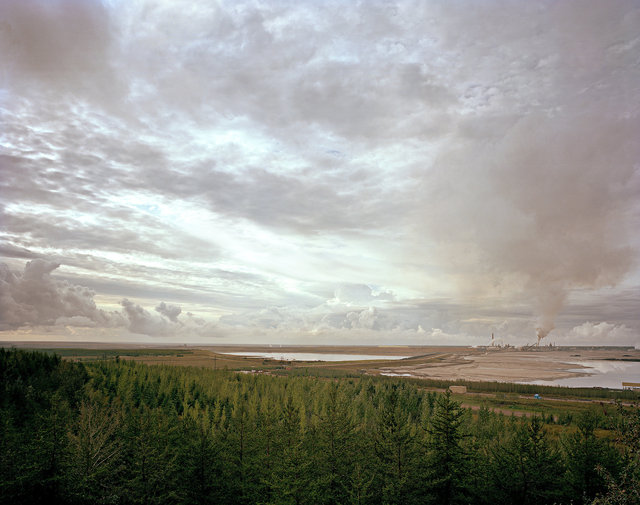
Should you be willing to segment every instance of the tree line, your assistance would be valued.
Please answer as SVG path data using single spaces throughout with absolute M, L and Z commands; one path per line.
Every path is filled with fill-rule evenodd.
M 321 379 L 310 377 L 278 377 L 185 367 L 149 366 L 128 361 L 112 360 L 83 365 L 41 353 L 0 349 L 0 503 L 229 504 L 452 504 L 640 503 L 640 414 L 637 408 L 619 409 L 617 439 L 598 438 L 599 415 L 589 411 L 559 436 L 550 434 L 542 420 L 507 417 L 481 408 L 476 414 L 462 407 L 447 393 L 426 392 L 409 381 L 366 378 Z

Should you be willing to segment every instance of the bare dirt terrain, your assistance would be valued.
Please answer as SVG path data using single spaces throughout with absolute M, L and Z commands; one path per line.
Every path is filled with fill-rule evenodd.
M 509 349 L 436 346 L 346 346 L 213 345 L 209 346 L 167 344 L 163 346 L 137 344 L 73 342 L 0 342 L 0 346 L 57 349 L 122 349 L 121 357 L 153 364 L 164 364 L 236 369 L 268 369 L 280 364 L 295 368 L 329 368 L 362 373 L 391 375 L 448 380 L 523 382 L 535 380 L 552 380 L 586 375 L 575 370 L 583 367 L 575 362 L 594 360 L 617 360 L 640 361 L 640 351 L 630 348 L 542 347 L 525 350 Z M 306 353 L 384 356 L 410 356 L 406 359 L 396 360 L 381 359 L 377 360 L 336 362 L 326 361 L 300 361 L 290 362 L 252 357 L 230 356 L 231 352 Z M 148 350 L 161 348 L 174 350 L 166 355 L 140 352 L 127 356 L 125 350 Z M 71 351 L 66 354 L 73 359 L 75 353 Z
M 437 379 L 450 380 L 460 379 L 474 381 L 495 381 L 514 382 L 538 380 L 552 380 L 586 375 L 572 370 L 585 368 L 575 362 L 590 360 L 640 360 L 640 351 L 631 349 L 546 348 L 541 348 L 525 351 L 513 349 L 503 350 L 486 350 L 470 349 L 466 351 L 443 354 L 437 362 L 418 363 L 409 363 L 399 362 L 380 369 L 381 373 Z

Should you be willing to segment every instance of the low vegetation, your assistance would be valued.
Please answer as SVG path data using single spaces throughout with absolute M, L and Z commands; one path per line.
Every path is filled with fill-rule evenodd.
M 77 361 L 93 361 L 111 359 L 118 357 L 139 357 L 143 356 L 160 357 L 181 357 L 193 354 L 193 350 L 186 349 L 182 350 L 170 349 L 87 349 L 71 348 L 63 349 L 42 349 L 39 351 L 49 354 L 55 354 L 67 358 L 71 358 Z
M 119 357 L 86 363 L 66 360 L 55 354 L 0 349 L 0 503 L 288 504 L 559 503 L 638 503 L 640 499 L 640 412 L 636 406 L 611 405 L 605 416 L 599 403 L 585 402 L 562 425 L 544 409 L 535 417 L 515 417 L 494 412 L 480 399 L 475 411 L 460 405 L 474 395 L 458 396 L 433 390 L 437 385 L 392 378 L 335 375 L 313 376 L 302 369 L 285 376 L 163 365 L 151 366 Z M 524 392 L 493 392 L 506 397 Z

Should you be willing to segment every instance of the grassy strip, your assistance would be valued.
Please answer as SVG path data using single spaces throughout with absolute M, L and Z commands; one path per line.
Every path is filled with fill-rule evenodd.
M 273 374 L 281 376 L 298 377 L 335 378 L 358 378 L 364 375 L 360 372 L 349 370 L 314 367 L 297 367 L 283 368 L 281 367 L 268 370 Z
M 180 356 L 189 354 L 193 354 L 193 350 L 183 349 L 87 349 L 71 348 L 61 349 L 57 348 L 55 349 L 38 349 L 38 351 L 49 354 L 56 354 L 62 357 L 77 357 L 101 359 L 112 359 L 116 357 L 123 356 L 139 357 L 140 356 Z
M 600 388 L 573 388 L 562 386 L 546 386 L 500 382 L 478 382 L 462 380 L 450 381 L 431 379 L 423 379 L 405 378 L 416 384 L 436 388 L 447 388 L 452 385 L 466 386 L 469 392 L 500 393 L 514 393 L 530 395 L 538 394 L 545 396 L 564 398 L 607 399 L 614 399 L 633 401 L 640 401 L 640 392 L 632 390 L 623 390 Z

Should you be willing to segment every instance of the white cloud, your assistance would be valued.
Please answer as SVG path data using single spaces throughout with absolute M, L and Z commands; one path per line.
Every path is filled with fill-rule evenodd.
M 380 300 L 381 302 L 393 300 L 393 294 L 388 291 L 384 291 L 374 294 L 374 292 L 370 286 L 362 284 L 343 284 L 335 290 L 334 298 L 328 301 L 329 304 L 341 304 L 348 307 L 353 305 L 358 306 L 367 305 Z
M 623 325 L 618 325 L 606 322 L 592 323 L 594 322 L 586 322 L 581 325 L 573 328 L 566 335 L 566 339 L 577 345 L 632 345 L 636 347 L 640 345 L 640 336 L 637 331 L 631 329 Z
M 161 302 L 158 306 L 154 307 L 156 311 L 165 316 L 172 322 L 177 322 L 177 317 L 180 315 L 182 311 L 180 307 L 175 305 L 167 304 L 165 302 Z
M 173 323 L 162 317 L 153 315 L 139 305 L 132 302 L 127 299 L 123 299 L 121 303 L 124 312 L 129 322 L 128 329 L 134 333 L 150 335 L 157 335 L 164 336 L 177 333 L 177 329 Z
M 38 326 L 94 327 L 127 328 L 130 332 L 145 335 L 171 337 L 179 339 L 196 336 L 215 336 L 215 326 L 211 323 L 189 314 L 184 321 L 177 319 L 182 312 L 179 306 L 162 302 L 155 308 L 161 315 L 154 315 L 138 304 L 126 299 L 121 300 L 122 311 L 106 311 L 97 307 L 94 299 L 95 293 L 88 288 L 55 278 L 50 274 L 61 265 L 42 259 L 35 259 L 26 263 L 23 273 L 15 273 L 4 263 L 0 263 L 0 330 L 14 330 L 21 327 Z
M 75 321 L 90 322 L 95 325 L 106 326 L 114 326 L 122 323 L 122 319 L 117 315 L 108 313 L 97 308 L 93 299 L 94 293 L 87 288 L 51 278 L 51 272 L 59 267 L 59 264 L 40 259 L 35 259 L 27 262 L 22 274 L 12 272 L 6 264 L 0 262 L 0 329 L 8 329 L 26 325 L 54 325 L 59 318 L 64 318 L 66 324 Z

